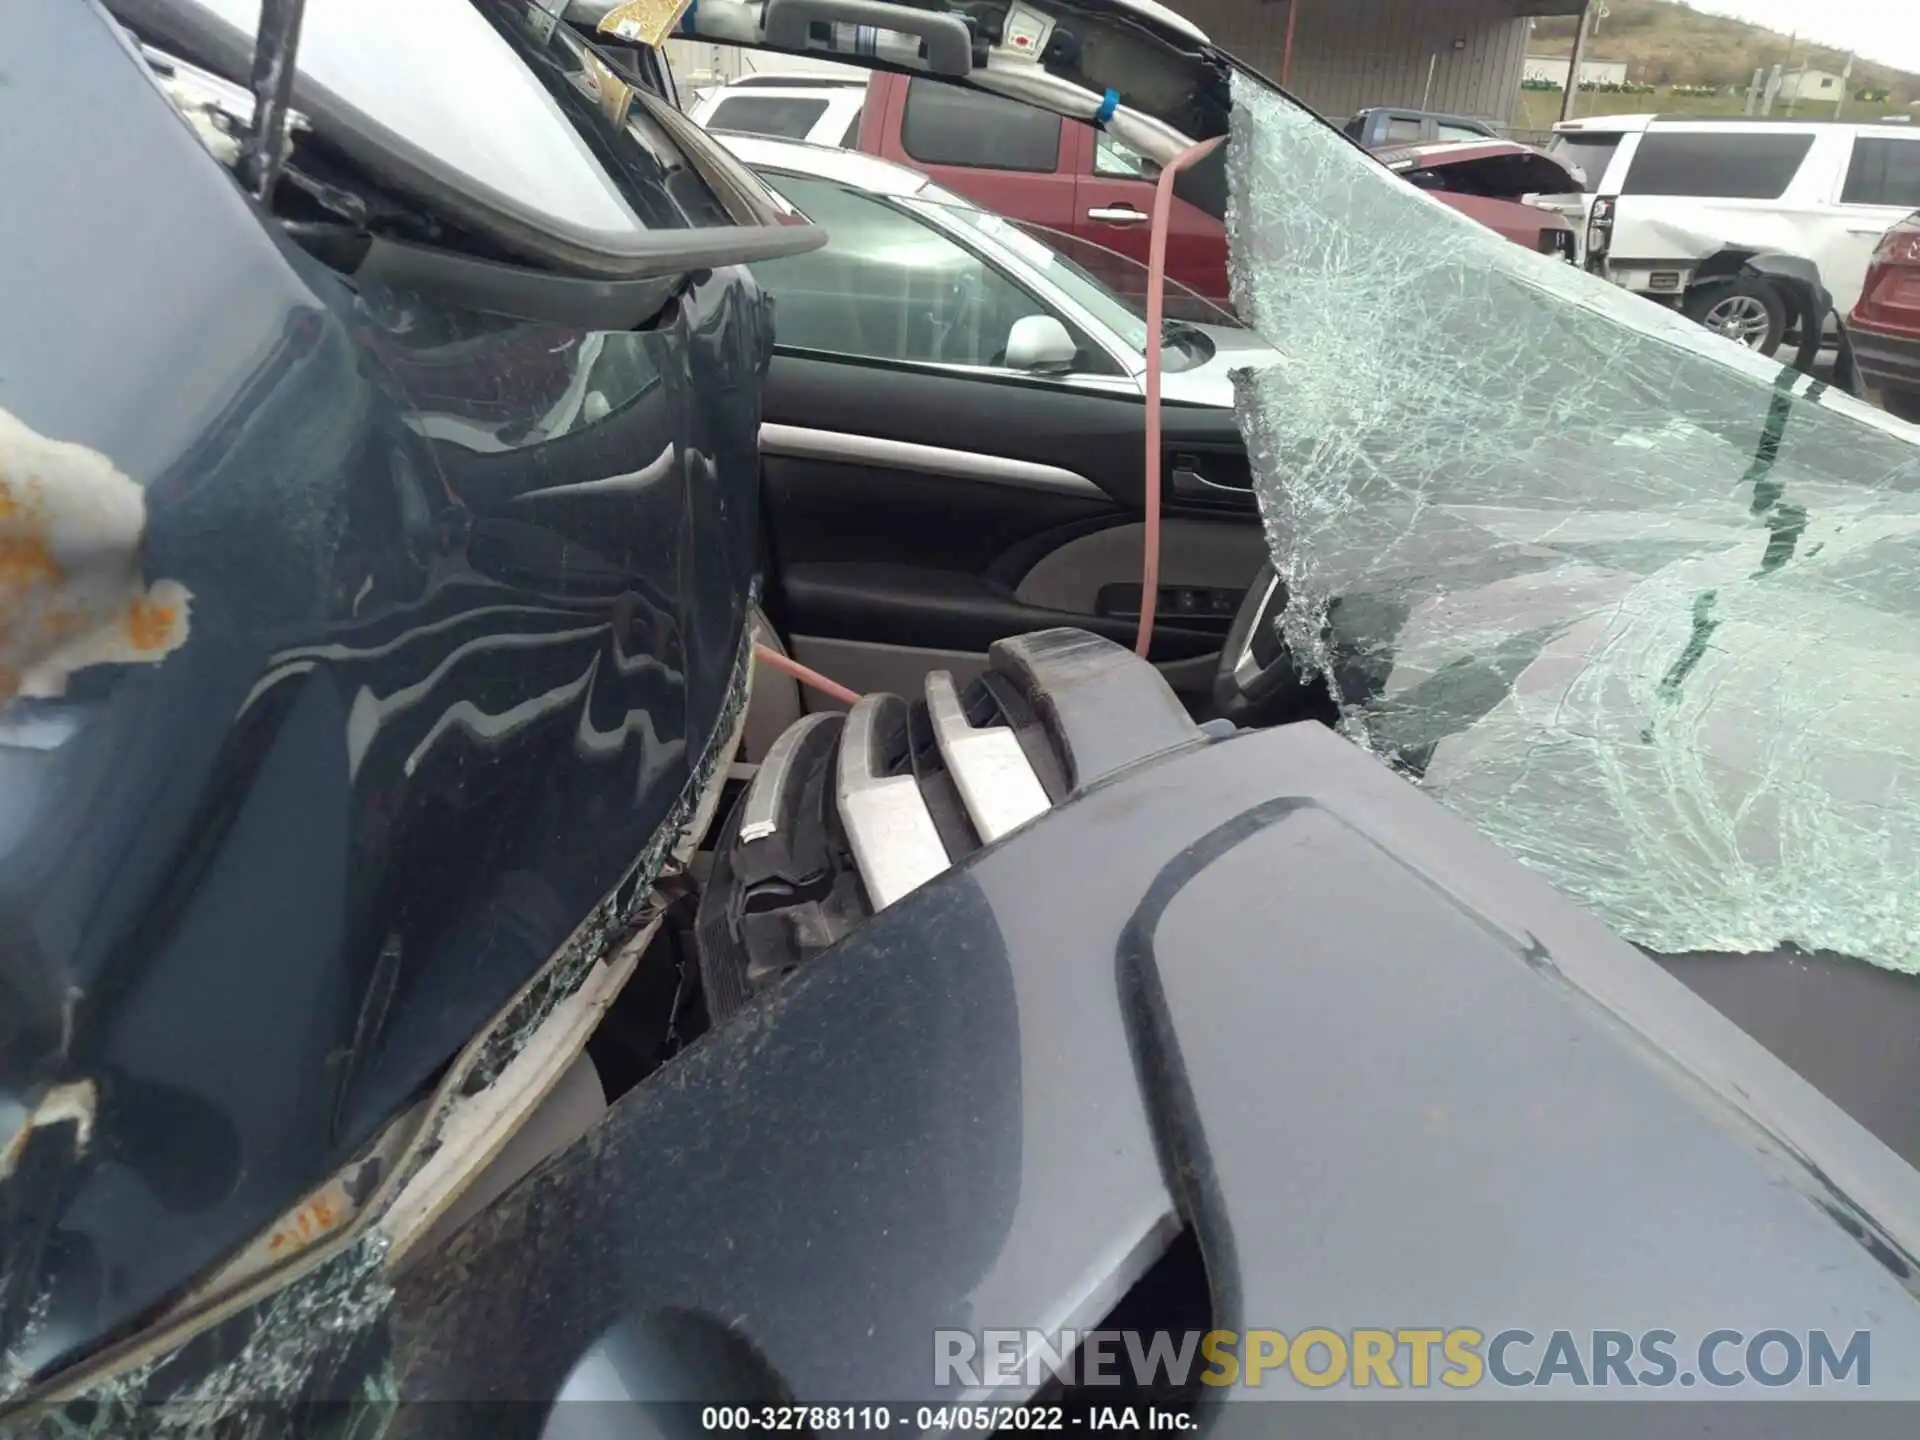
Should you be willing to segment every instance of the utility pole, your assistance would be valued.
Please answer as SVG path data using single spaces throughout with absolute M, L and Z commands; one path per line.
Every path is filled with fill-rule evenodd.
M 1850 51 L 1843 69 L 1840 82 L 1840 92 L 1835 105 L 1835 120 L 1841 119 L 1848 96 L 1848 87 L 1856 58 L 1855 53 Z
M 1563 96 L 1560 119 L 1566 121 L 1572 118 L 1578 91 L 1585 44 L 1592 14 L 1595 7 L 1595 0 L 1584 0 L 1577 24 Z
M 1811 62 L 1804 59 L 1794 78 L 1793 91 L 1787 102 L 1786 115 L 1790 117 L 1797 115 L 1797 106 L 1804 94 L 1806 76 Z

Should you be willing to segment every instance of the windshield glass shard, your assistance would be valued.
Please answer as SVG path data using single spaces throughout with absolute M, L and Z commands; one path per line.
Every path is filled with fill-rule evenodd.
M 1634 941 L 1655 951 L 1825 949 L 1920 973 L 1920 893 L 1909 882 L 1920 826 L 1920 432 L 1560 261 L 1508 242 L 1401 181 L 1303 109 L 1236 77 L 1229 223 L 1235 308 L 1290 363 L 1237 376 L 1237 400 L 1274 561 L 1293 598 L 1280 626 L 1295 661 L 1330 684 L 1346 731 Z

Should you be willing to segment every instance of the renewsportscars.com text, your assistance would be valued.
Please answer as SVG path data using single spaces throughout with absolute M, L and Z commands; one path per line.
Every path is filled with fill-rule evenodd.
M 1539 1333 L 1517 1328 L 1488 1333 L 1471 1327 L 1276 1330 L 1157 1332 L 1124 1331 L 944 1330 L 934 1333 L 934 1383 L 943 1386 L 1038 1386 L 1053 1377 L 1082 1386 L 1184 1386 L 1194 1379 L 1213 1387 L 1397 1388 L 1466 1390 L 1490 1384 L 1506 1388 L 1604 1388 L 1845 1386 L 1863 1388 L 1871 1384 L 1871 1332 L 1832 1335 L 1820 1330 L 1717 1330 L 1690 1341 L 1671 1331 L 1561 1330 Z

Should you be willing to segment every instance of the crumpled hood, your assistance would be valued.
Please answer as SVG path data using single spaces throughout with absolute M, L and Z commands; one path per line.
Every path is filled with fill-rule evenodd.
M 1329 679 L 1348 731 L 1638 943 L 1663 951 L 1825 949 L 1920 974 L 1920 895 L 1909 882 L 1920 826 L 1920 432 L 1570 267 L 1512 245 L 1394 181 L 1311 116 L 1258 85 L 1236 80 L 1230 162 L 1235 306 L 1293 362 L 1240 376 L 1239 410 L 1275 562 L 1293 597 L 1282 627 L 1296 660 Z

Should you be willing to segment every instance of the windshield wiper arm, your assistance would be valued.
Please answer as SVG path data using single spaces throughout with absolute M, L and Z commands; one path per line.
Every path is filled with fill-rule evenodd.
M 255 102 L 251 133 L 244 139 L 235 167 L 240 183 L 262 204 L 268 201 L 280 168 L 297 59 L 298 41 L 306 0 L 262 0 L 251 73 L 251 88 Z

